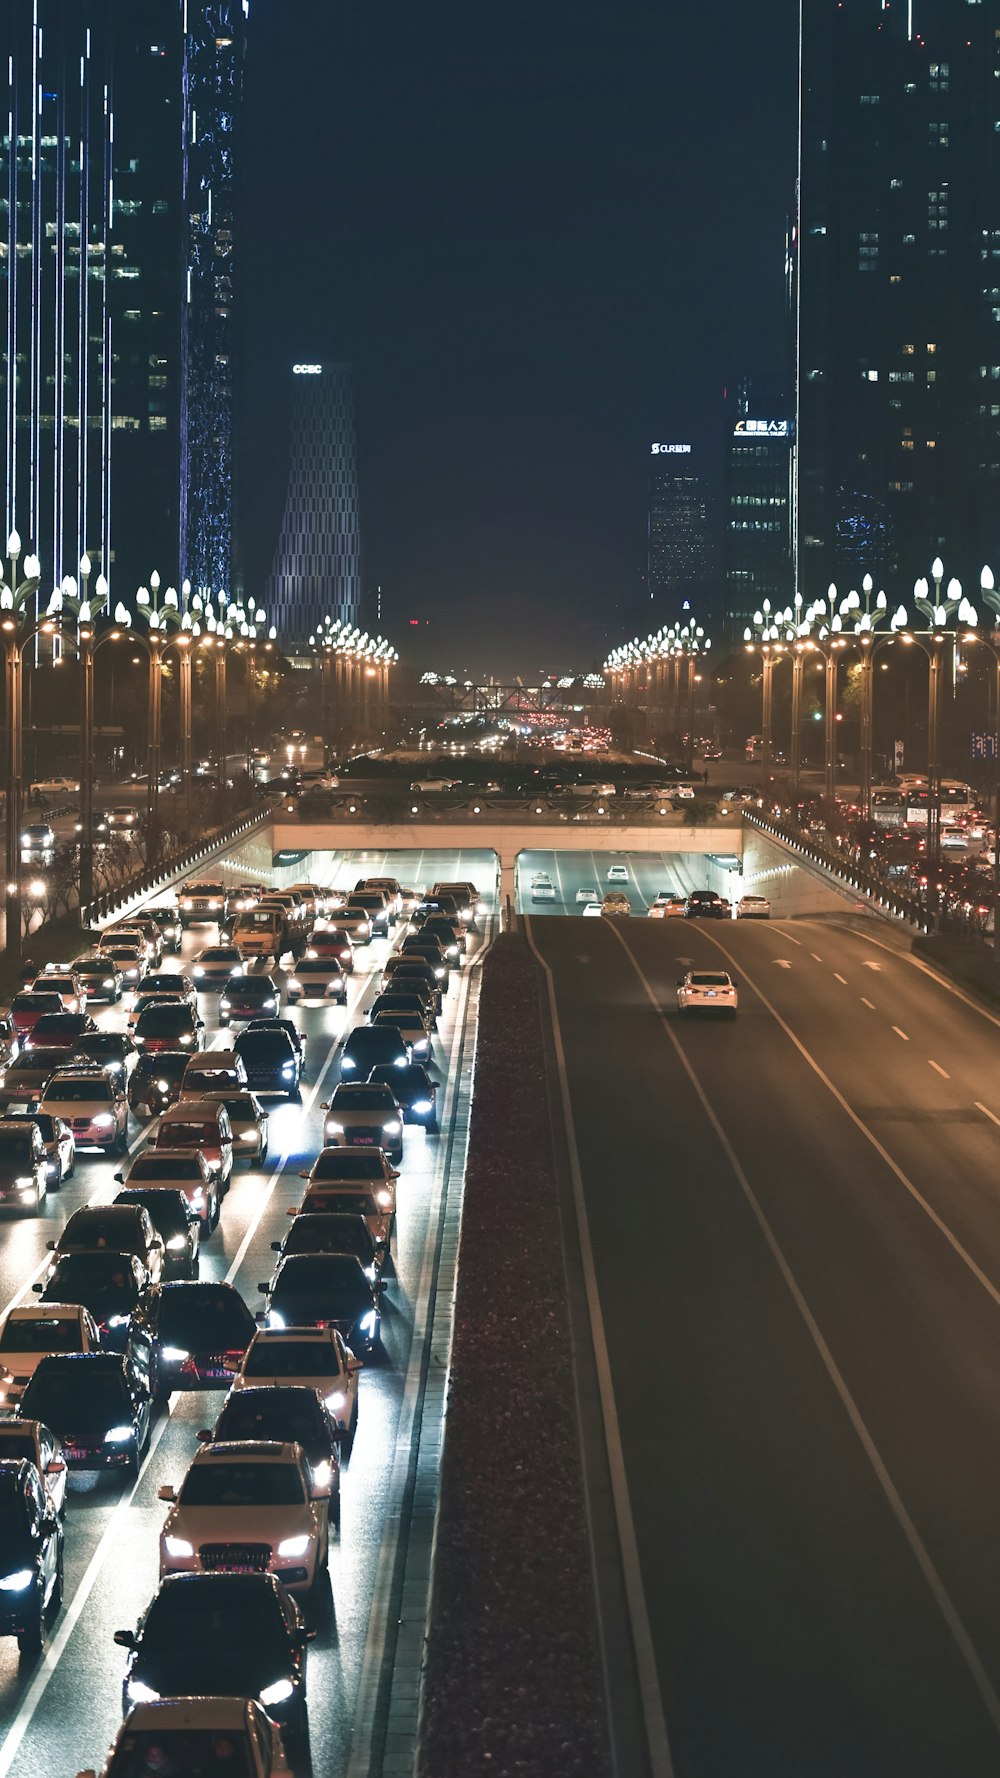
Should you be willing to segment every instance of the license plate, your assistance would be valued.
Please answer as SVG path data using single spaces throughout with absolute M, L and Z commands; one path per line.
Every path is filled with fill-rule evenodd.
M 356 1133 L 352 1133 L 352 1140 L 354 1145 L 374 1145 L 374 1137 Z

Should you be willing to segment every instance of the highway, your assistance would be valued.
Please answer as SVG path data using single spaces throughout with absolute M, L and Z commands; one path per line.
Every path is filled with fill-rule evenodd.
M 311 1757 L 317 1773 L 348 1771 L 356 1719 L 363 1706 L 371 1716 L 369 1689 L 378 1678 L 381 1644 L 370 1645 L 373 1608 L 385 1606 L 400 1515 L 402 1478 L 396 1438 L 419 1381 L 444 1188 L 464 1166 L 464 1143 L 448 1139 L 468 1113 L 464 1066 L 475 1037 L 474 953 L 484 940 L 473 938 L 465 967 L 453 981 L 435 1041 L 435 1062 L 443 1098 L 442 1133 L 436 1138 L 408 1126 L 399 1192 L 397 1273 L 383 1302 L 384 1362 L 367 1364 L 360 1381 L 358 1438 L 343 1477 L 343 1530 L 330 1546 L 334 1618 L 309 1651 Z M 72 1773 L 85 1765 L 99 1766 L 120 1721 L 124 1653 L 111 1641 L 115 1628 L 132 1628 L 157 1586 L 157 1539 L 165 1511 L 157 1489 L 181 1479 L 196 1448 L 197 1429 L 213 1424 L 225 1397 L 222 1391 L 176 1394 L 154 1422 L 152 1445 L 136 1484 L 71 1477 L 66 1529 L 66 1599 L 41 1660 L 20 1662 L 13 1639 L 0 1642 L 0 1778 Z M 201 1277 L 234 1281 L 253 1311 L 261 1306 L 256 1284 L 269 1276 L 275 1259 L 270 1244 L 287 1232 L 287 1213 L 305 1190 L 299 1175 L 322 1146 L 320 1102 L 337 1082 L 339 1045 L 370 1003 L 388 943 L 380 939 L 358 950 L 348 1008 L 307 1008 L 293 1014 L 308 1039 L 302 1106 L 265 1101 L 270 1110 L 270 1161 L 263 1170 L 236 1171 L 218 1229 L 202 1248 Z M 0 1312 L 27 1298 L 46 1261 L 46 1246 L 77 1206 L 114 1197 L 113 1173 L 122 1163 L 81 1150 L 75 1177 L 49 1198 L 42 1217 L 6 1223 L 0 1243 Z M 352 885 L 360 875 L 404 874 L 404 859 L 373 852 L 330 859 L 324 880 Z M 470 855 L 407 857 L 408 877 L 419 863 L 422 881 L 471 873 Z M 180 959 L 165 958 L 165 967 L 188 964 L 199 949 L 216 941 L 213 926 L 188 931 Z M 229 1039 L 218 1031 L 214 994 L 199 997 L 212 1046 Z M 128 1004 L 97 1013 L 100 1026 L 123 1028 Z M 132 1150 L 145 1141 L 146 1127 L 130 1120 Z M 483 873 L 477 881 L 492 904 L 494 876 Z
M 619 1519 L 637 1547 L 639 1656 L 647 1649 L 671 1752 L 654 1769 L 681 1778 L 843 1778 L 848 1772 L 912 1778 L 986 1778 L 1000 1763 L 1000 1023 L 912 964 L 882 931 L 817 920 L 775 923 L 532 918 L 527 928 L 552 981 L 592 1274 L 608 1369 L 602 1374 L 604 1423 L 623 1468 Z M 735 1022 L 680 1021 L 675 978 L 691 965 L 732 970 L 742 999 Z M 647 865 L 629 895 L 675 885 Z M 589 868 L 560 860 L 566 897 Z

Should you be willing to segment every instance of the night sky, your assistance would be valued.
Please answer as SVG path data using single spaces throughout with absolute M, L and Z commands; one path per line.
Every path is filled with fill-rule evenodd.
M 783 248 L 794 177 L 796 0 L 715 0 L 715 4 L 612 0 L 602 7 L 544 0 L 490 7 L 477 0 L 251 0 L 247 123 L 247 381 L 242 416 L 241 549 L 248 587 L 259 593 L 271 559 L 284 493 L 287 388 L 292 360 L 343 356 L 355 365 L 367 589 L 383 586 L 383 629 L 404 652 L 442 669 L 511 673 L 587 669 L 627 633 L 644 563 L 646 475 L 652 439 L 678 439 L 720 451 L 722 388 L 745 373 L 783 382 Z

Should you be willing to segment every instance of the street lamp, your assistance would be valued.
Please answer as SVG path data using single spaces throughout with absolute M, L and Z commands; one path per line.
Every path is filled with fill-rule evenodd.
M 41 568 L 37 557 L 31 553 L 24 560 L 24 578 L 19 581 L 17 565 L 21 552 L 21 539 L 15 529 L 8 537 L 9 579 L 0 579 L 0 637 L 4 647 L 5 708 L 7 765 L 6 782 L 6 951 L 14 962 L 21 957 L 21 836 L 23 793 L 23 735 L 22 718 L 24 649 L 42 630 L 49 634 L 54 627 L 48 619 L 32 621 L 29 603 L 38 589 Z
M 979 619 L 974 609 L 966 602 L 963 614 L 967 627 L 960 638 L 964 643 L 985 648 L 994 661 L 993 811 L 993 863 L 992 886 L 993 938 L 993 963 L 995 975 L 1000 979 L 1000 595 L 996 592 L 993 571 L 985 565 L 980 573 L 980 591 L 983 601 L 993 614 L 993 630 L 990 636 L 981 635 L 976 627 Z
M 954 633 L 946 627 L 957 612 L 960 623 L 975 619 L 975 611 L 964 598 L 960 582 L 956 578 L 949 581 L 946 596 L 942 599 L 943 563 L 936 557 L 931 570 L 935 596 L 930 597 L 927 578 L 920 578 L 914 584 L 914 603 L 929 625 L 925 631 L 906 630 L 901 633 L 905 642 L 919 647 L 928 659 L 927 777 L 928 786 L 926 851 L 929 883 L 940 862 L 941 789 L 940 737 L 940 699 L 942 674 L 946 659 L 954 660 Z M 936 889 L 931 888 L 932 906 L 936 897 Z

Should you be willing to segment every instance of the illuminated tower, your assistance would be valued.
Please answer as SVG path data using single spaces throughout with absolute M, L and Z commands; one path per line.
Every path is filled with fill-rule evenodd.
M 289 470 L 284 513 L 265 602 L 281 642 L 303 642 L 327 614 L 354 628 L 360 618 L 360 524 L 351 369 L 348 364 L 304 362 L 293 365 Z

